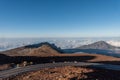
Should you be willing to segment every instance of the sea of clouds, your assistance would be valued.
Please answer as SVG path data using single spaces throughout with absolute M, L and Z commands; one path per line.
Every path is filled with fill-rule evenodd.
M 101 41 L 105 41 L 110 44 L 116 46 L 120 47 L 120 38 L 116 37 L 118 38 L 0 38 L 0 51 L 3 51 L 19 47 L 31 44 L 34 44 L 42 42 L 46 42 L 53 43 L 57 46 L 63 48 L 61 49 L 66 49 L 78 47 L 84 45 L 90 44 L 95 42 L 103 40 Z

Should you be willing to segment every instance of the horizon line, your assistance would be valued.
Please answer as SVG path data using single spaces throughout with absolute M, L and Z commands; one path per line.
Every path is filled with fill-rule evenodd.
M 120 36 L 104 36 L 102 37 L 0 37 L 1 38 L 119 38 Z

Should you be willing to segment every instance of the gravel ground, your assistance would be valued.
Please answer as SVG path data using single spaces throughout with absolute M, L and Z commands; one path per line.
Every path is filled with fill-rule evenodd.
M 50 69 L 45 69 L 34 72 L 30 72 L 25 74 L 20 75 L 10 79 L 11 80 L 120 80 L 120 71 L 105 70 L 101 69 L 92 69 L 88 68 L 78 67 L 66 66 L 68 67 L 62 67 Z

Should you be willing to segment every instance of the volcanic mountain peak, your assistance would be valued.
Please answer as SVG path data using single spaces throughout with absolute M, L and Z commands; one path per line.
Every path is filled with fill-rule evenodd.
M 25 48 L 32 48 L 30 49 L 34 48 L 38 48 L 41 49 L 39 48 L 43 49 L 41 48 L 45 49 L 49 49 L 47 48 L 52 49 L 53 49 L 57 51 L 58 52 L 62 53 L 62 50 L 55 45 L 56 44 L 51 44 L 47 42 L 42 42 L 42 43 L 30 45 L 25 46 Z
M 101 45 L 106 45 L 113 46 L 104 41 L 99 41 L 92 44 Z
M 117 47 L 111 45 L 104 41 L 99 41 L 88 45 L 84 45 L 80 47 L 77 48 L 81 49 L 100 49 L 107 50 L 112 49 L 116 49 Z
M 10 50 L 2 52 L 5 53 L 3 54 L 14 56 L 48 56 L 57 54 L 62 53 L 62 50 L 54 45 L 55 44 L 51 44 L 47 42 L 45 42 L 37 44 L 29 45 L 22 47 Z
M 31 56 L 49 56 L 56 55 L 60 53 L 58 49 L 55 45 L 53 46 L 50 44 L 42 44 L 40 47 L 36 48 L 30 48 L 29 53 L 28 55 Z

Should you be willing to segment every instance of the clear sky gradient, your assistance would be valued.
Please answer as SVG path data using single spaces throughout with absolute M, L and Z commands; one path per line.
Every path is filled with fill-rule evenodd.
M 120 36 L 120 0 L 0 0 L 0 37 L 109 37 Z

